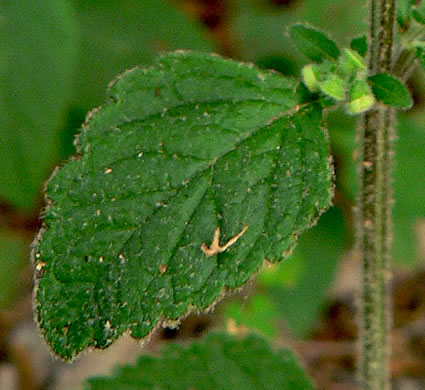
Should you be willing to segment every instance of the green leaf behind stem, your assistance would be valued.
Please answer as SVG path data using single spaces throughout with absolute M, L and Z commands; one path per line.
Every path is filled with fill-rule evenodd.
M 418 264 L 420 251 L 419 240 L 415 229 L 420 221 L 425 220 L 425 189 L 422 179 L 425 175 L 425 132 L 422 111 L 414 115 L 410 112 L 400 114 L 397 130 L 397 139 L 394 144 L 397 161 L 394 167 L 394 192 L 393 229 L 394 233 L 392 253 L 393 260 L 397 265 L 412 266 Z M 334 117 L 329 121 L 329 126 L 332 130 L 332 147 L 337 159 L 339 168 L 336 184 L 349 200 L 354 203 L 357 186 L 357 181 L 352 179 L 356 174 L 356 166 L 352 157 L 356 147 L 355 136 L 355 118 L 342 115 L 338 112 L 332 112 L 330 116 Z

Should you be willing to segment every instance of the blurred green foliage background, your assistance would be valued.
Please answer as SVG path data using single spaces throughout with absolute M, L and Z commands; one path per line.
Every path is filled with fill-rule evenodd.
M 286 27 L 296 21 L 307 21 L 327 31 L 342 45 L 347 45 L 350 39 L 365 32 L 366 1 L 326 0 L 16 0 L 0 0 L 0 311 L 12 310 L 31 291 L 29 245 L 40 224 L 38 218 L 42 205 L 43 184 L 55 166 L 63 164 L 75 151 L 72 141 L 84 121 L 85 114 L 105 100 L 107 85 L 117 74 L 135 66 L 147 66 L 159 52 L 180 49 L 214 51 L 235 59 L 253 62 L 264 68 L 271 68 L 290 76 L 296 76 L 306 61 L 295 50 L 286 34 Z M 353 154 L 355 147 L 355 120 L 335 110 L 328 115 L 329 131 L 336 170 L 336 189 L 335 206 L 321 218 L 317 226 L 300 238 L 300 243 L 293 255 L 279 266 L 262 272 L 248 297 L 236 299 L 226 304 L 223 310 L 225 316 L 274 338 L 284 326 L 296 335 L 306 336 L 316 321 L 342 259 L 346 257 L 353 245 L 352 209 L 355 197 L 356 184 Z M 400 116 L 396 143 L 397 161 L 394 173 L 395 197 L 394 220 L 394 264 L 401 267 L 420 267 L 420 228 L 425 216 L 425 116 L 423 72 L 419 71 L 413 75 L 409 85 L 417 104 L 414 109 Z

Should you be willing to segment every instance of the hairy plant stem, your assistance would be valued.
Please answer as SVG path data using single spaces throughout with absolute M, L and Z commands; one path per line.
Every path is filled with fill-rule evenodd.
M 362 116 L 358 130 L 358 136 L 360 144 L 360 188 L 356 204 L 357 218 L 357 245 L 363 265 L 363 280 L 360 333 L 361 359 L 359 366 L 359 376 L 364 390 L 388 390 L 390 386 L 390 377 L 389 368 L 391 319 L 390 278 L 391 216 L 392 192 L 391 174 L 392 150 L 392 140 L 394 136 L 394 121 L 395 117 L 393 109 L 379 105 Z M 383 72 L 391 72 L 393 59 L 394 26 L 396 0 L 370 0 L 370 7 L 368 69 L 370 75 Z

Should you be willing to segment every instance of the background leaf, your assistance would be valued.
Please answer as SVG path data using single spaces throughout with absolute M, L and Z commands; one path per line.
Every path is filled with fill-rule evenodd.
M 85 389 L 90 390 L 127 389 L 140 390 L 156 389 L 179 390 L 183 389 L 222 390 L 238 389 L 243 390 L 313 390 L 313 386 L 298 363 L 292 352 L 288 350 L 272 351 L 269 345 L 262 339 L 257 336 L 251 335 L 239 340 L 226 334 L 217 333 L 208 335 L 203 343 L 195 343 L 187 347 L 173 345 L 164 350 L 159 358 L 142 356 L 134 366 L 120 367 L 111 378 L 102 377 L 89 379 Z
M 82 157 L 69 163 L 54 176 L 48 187 L 50 205 L 45 214 L 46 229 L 35 249 L 37 266 L 40 270 L 36 296 L 37 316 L 42 331 L 55 352 L 68 360 L 89 345 L 104 349 L 128 328 L 134 338 L 146 337 L 161 319 L 175 320 L 193 308 L 206 309 L 227 289 L 239 288 L 260 268 L 264 260 L 279 261 L 293 250 L 298 235 L 308 228 L 330 203 L 332 188 L 328 142 L 322 127 L 320 105 L 297 101 L 296 83 L 275 73 L 264 73 L 251 66 L 209 55 L 178 52 L 160 58 L 153 68 L 135 70 L 124 75 L 112 86 L 110 102 L 101 109 L 92 113 L 79 139 Z M 213 247 L 216 239 L 223 245 L 239 233 L 243 235 L 228 250 L 208 256 L 201 249 L 202 244 Z M 222 233 L 215 238 L 218 226 Z
M 70 0 L 76 11 L 81 31 L 81 45 L 78 64 L 79 76 L 75 86 L 74 105 L 84 112 L 105 101 L 105 89 L 108 84 L 118 73 L 142 64 L 150 64 L 159 52 L 183 49 L 213 51 L 214 47 L 206 38 L 205 32 L 197 22 L 191 21 L 171 4 L 162 0 Z
M 420 238 L 418 234 L 417 228 L 420 221 L 425 219 L 425 188 L 423 184 L 423 179 L 425 176 L 425 166 L 423 163 L 425 160 L 425 128 L 422 115 L 417 115 L 410 117 L 406 115 L 400 117 L 398 128 L 399 137 L 395 144 L 397 157 L 394 174 L 394 181 L 395 201 L 393 213 L 394 217 L 394 228 L 395 236 L 393 246 L 393 256 L 395 261 L 410 264 L 414 264 L 419 257 L 419 250 L 418 246 Z
M 71 9 L 66 1 L 62 0 L 43 1 L 16 0 L 0 2 L 0 34 L 2 38 L 0 42 L 0 154 L 0 197 L 11 204 L 27 211 L 31 211 L 40 195 L 41 185 L 55 159 L 58 142 L 58 135 L 72 81 L 77 41 L 76 36 L 76 28 Z
M 224 310 L 224 316 L 229 320 L 234 320 L 239 326 L 245 326 L 250 329 L 254 329 L 262 334 L 271 338 L 275 338 L 278 334 L 279 319 L 281 314 L 276 306 L 274 301 L 267 292 L 256 291 L 247 299 L 235 299 L 225 305 Z
M 332 208 L 321 218 L 318 224 L 300 238 L 300 244 L 294 252 L 293 257 L 284 262 L 274 280 L 261 279 L 269 288 L 269 293 L 278 309 L 281 316 L 296 335 L 301 336 L 306 335 L 314 324 L 333 280 L 340 260 L 344 252 L 346 241 L 346 233 L 344 226 L 341 209 Z M 298 263 L 299 270 L 295 280 L 290 283 L 282 283 L 286 269 L 291 261 Z
M 291 2 L 288 6 L 275 7 L 271 6 L 271 2 L 267 0 L 241 0 L 236 2 L 232 13 L 234 20 L 232 28 L 238 43 L 238 58 L 243 60 L 263 63 L 268 58 L 281 58 L 281 62 L 286 61 L 286 66 L 278 68 L 283 74 L 292 74 L 301 64 L 305 62 L 305 58 L 296 50 L 287 33 L 287 27 L 296 22 L 306 22 L 325 30 L 332 28 L 332 37 L 336 39 L 338 45 L 348 45 L 351 37 L 362 34 L 366 31 L 365 17 L 366 1 L 347 2 L 346 0 L 323 0 Z
M 415 228 L 419 222 L 425 218 L 425 211 L 424 207 L 425 189 L 421 178 L 425 176 L 425 167 L 423 163 L 425 159 L 425 130 L 421 113 L 412 116 L 407 113 L 401 113 L 397 129 L 398 138 L 394 143 L 397 160 L 394 167 L 394 196 L 395 200 L 393 212 L 394 236 L 392 257 L 395 264 L 412 266 L 417 263 L 419 253 L 417 232 Z M 333 129 L 332 133 L 332 150 L 334 155 L 339 156 L 338 161 L 339 173 L 336 177 L 337 185 L 346 197 L 353 203 L 358 185 L 355 180 L 356 168 L 352 157 L 355 149 L 355 119 L 342 115 L 338 112 L 332 112 L 329 127 Z

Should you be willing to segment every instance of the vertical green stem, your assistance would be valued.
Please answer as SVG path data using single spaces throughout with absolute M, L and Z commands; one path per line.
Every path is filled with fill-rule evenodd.
M 392 194 L 391 175 L 392 147 L 394 114 L 392 109 L 382 106 L 377 107 L 363 115 L 358 131 L 361 161 L 360 170 L 360 189 L 357 200 L 357 246 L 363 263 L 363 280 L 360 339 L 361 349 L 361 361 L 359 365 L 360 379 L 364 390 L 386 390 L 390 388 L 390 377 L 389 366 L 391 321 L 390 294 L 390 271 L 389 267 L 391 238 L 391 212 Z M 370 75 L 382 72 L 391 72 L 392 67 L 395 12 L 395 0 L 371 0 L 370 7 L 368 69 Z

